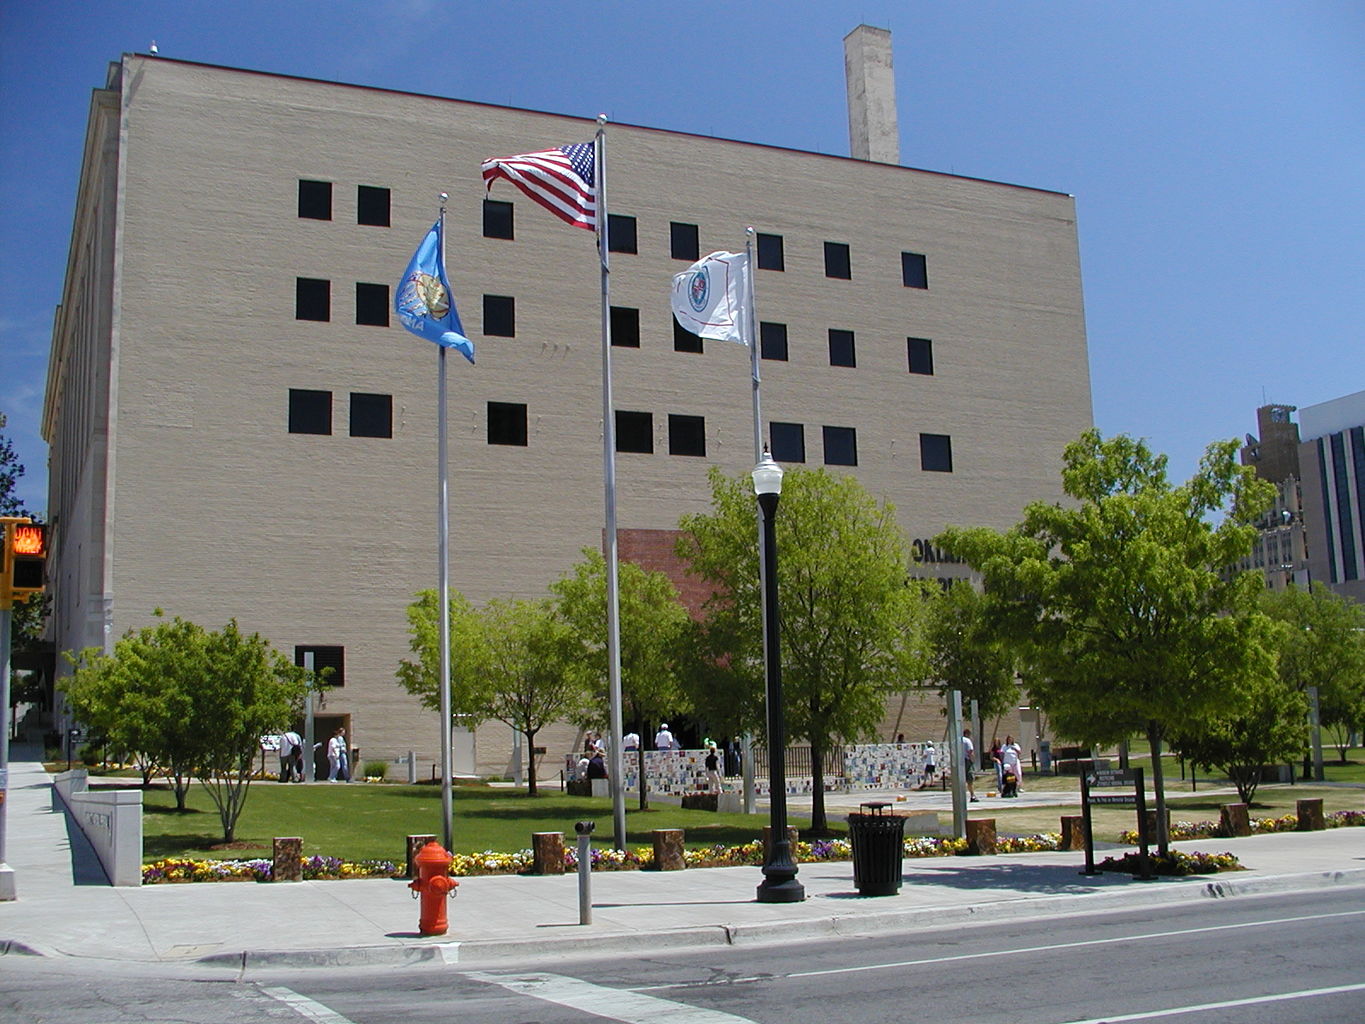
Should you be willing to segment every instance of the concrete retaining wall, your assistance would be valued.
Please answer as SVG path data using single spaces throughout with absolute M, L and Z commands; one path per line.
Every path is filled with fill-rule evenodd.
M 87 773 L 83 768 L 58 774 L 55 778 L 55 789 L 78 826 L 94 849 L 112 886 L 140 886 L 142 873 L 143 836 L 142 817 L 142 793 L 137 790 L 89 790 Z

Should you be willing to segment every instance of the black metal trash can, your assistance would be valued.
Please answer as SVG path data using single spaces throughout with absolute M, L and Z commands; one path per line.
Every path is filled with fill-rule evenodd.
M 893 804 L 873 802 L 860 804 L 860 812 L 849 814 L 848 819 L 852 851 L 855 886 L 862 896 L 896 895 L 901 887 L 902 875 L 903 836 L 906 815 L 885 812 Z

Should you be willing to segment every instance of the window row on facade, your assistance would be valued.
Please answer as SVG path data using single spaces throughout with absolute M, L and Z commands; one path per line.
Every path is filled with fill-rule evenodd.
M 296 320 L 326 322 L 331 321 L 331 281 L 324 279 L 298 277 L 296 281 Z M 390 320 L 389 285 L 357 282 L 355 286 L 355 321 L 357 325 L 388 327 Z M 483 335 L 497 337 L 516 337 L 515 297 L 484 294 L 483 299 Z M 639 308 L 614 306 L 609 311 L 613 347 L 640 348 L 642 335 Z M 790 361 L 788 324 L 765 321 L 759 324 L 760 357 L 773 361 Z M 855 331 L 831 328 L 827 332 L 828 365 L 853 368 L 857 366 Z M 907 337 L 907 372 L 925 375 L 935 374 L 931 339 Z M 684 328 L 673 319 L 673 350 L 688 353 L 702 353 L 703 339 Z
M 298 215 L 300 219 L 333 220 L 333 181 L 298 179 Z M 358 184 L 356 195 L 357 224 L 390 227 L 391 203 L 390 188 Z M 511 240 L 515 239 L 515 206 L 511 201 L 484 199 L 482 213 L 482 230 L 484 237 Z M 609 251 L 630 254 L 639 253 L 637 221 L 632 215 L 608 214 L 607 235 Z M 670 221 L 670 257 L 691 262 L 700 259 L 701 253 L 698 224 Z M 769 233 L 756 233 L 756 261 L 758 269 L 785 272 L 785 236 Z M 825 276 L 834 279 L 853 279 L 853 265 L 850 244 L 825 240 L 823 247 Z M 905 251 L 901 255 L 902 285 L 923 290 L 928 288 L 926 258 L 923 254 Z
M 289 394 L 288 427 L 289 433 L 332 435 L 332 393 L 328 390 L 290 389 Z M 349 410 L 350 436 L 392 438 L 392 395 L 351 392 Z M 488 401 L 487 406 L 487 444 L 524 447 L 529 445 L 528 406 L 524 403 Z M 646 411 L 619 410 L 615 412 L 615 450 L 620 453 L 655 454 L 656 446 L 654 413 Z M 667 453 L 674 456 L 705 457 L 707 453 L 705 416 L 669 413 L 667 417 Z M 806 424 L 774 421 L 768 423 L 771 454 L 777 462 L 800 464 L 807 463 Z M 857 430 L 853 427 L 823 424 L 819 429 L 824 465 L 858 466 Z M 921 470 L 931 472 L 953 472 L 951 436 L 943 434 L 920 433 L 919 438 Z

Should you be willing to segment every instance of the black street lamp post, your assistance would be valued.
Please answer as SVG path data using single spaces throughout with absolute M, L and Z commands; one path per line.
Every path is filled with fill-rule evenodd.
M 757 888 L 757 901 L 772 903 L 802 902 L 805 889 L 796 877 L 798 870 L 793 858 L 787 830 L 785 762 L 786 742 L 780 659 L 775 518 L 780 494 L 783 472 L 766 451 L 753 472 L 754 488 L 762 515 L 761 574 L 768 732 L 771 854 L 762 868 L 764 880 Z

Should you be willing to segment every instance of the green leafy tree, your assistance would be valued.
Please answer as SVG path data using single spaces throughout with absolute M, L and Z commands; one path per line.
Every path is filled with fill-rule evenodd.
M 1150 743 L 1161 853 L 1169 849 L 1161 752 L 1167 737 L 1197 734 L 1203 722 L 1235 714 L 1253 690 L 1276 671 L 1273 625 L 1254 608 L 1262 585 L 1256 573 L 1225 577 L 1220 571 L 1250 552 L 1255 532 L 1249 522 L 1269 504 L 1273 488 L 1236 463 L 1236 442 L 1210 444 L 1195 476 L 1179 487 L 1168 482 L 1165 456 L 1154 455 L 1143 441 L 1122 435 L 1107 440 L 1091 429 L 1065 448 L 1062 483 L 1073 504 L 1029 504 L 1020 523 L 1004 534 L 984 528 L 948 530 L 935 541 L 981 571 L 996 625 L 1026 647 L 1031 692 L 1063 735 L 1112 744 L 1141 731 Z
M 460 593 L 452 591 L 449 604 L 450 662 L 450 705 L 452 714 L 459 714 L 476 723 L 483 718 L 482 710 L 487 704 L 487 679 L 485 670 L 489 654 L 484 630 L 478 614 L 470 602 Z M 423 590 L 408 608 L 410 647 L 416 658 L 399 663 L 396 681 L 409 693 L 419 698 L 423 706 L 435 711 L 440 709 L 440 642 L 439 599 L 436 590 Z
M 582 649 L 577 634 L 550 601 L 493 601 L 481 613 L 484 644 L 484 669 L 487 684 L 483 692 L 482 714 L 506 724 L 524 734 L 531 756 L 528 795 L 538 795 L 534 745 L 535 735 L 545 726 L 563 719 L 582 707 L 585 681 L 581 659 Z
M 1243 691 L 1242 704 L 1232 714 L 1223 714 L 1200 723 L 1196 732 L 1172 736 L 1171 747 L 1196 765 L 1221 770 L 1232 780 L 1242 801 L 1250 804 L 1260 783 L 1262 766 L 1291 759 L 1303 748 L 1307 734 L 1305 695 L 1276 675 L 1256 677 Z
M 308 682 L 304 670 L 295 666 L 258 634 L 243 634 L 234 620 L 215 633 L 178 617 L 124 635 L 109 656 L 92 648 L 73 660 L 76 669 L 62 686 L 78 718 L 118 747 L 138 753 L 147 764 L 162 765 L 173 778 L 178 810 L 185 811 L 185 796 L 191 778 L 199 779 L 219 812 L 224 842 L 233 842 L 237 820 L 245 804 L 260 736 L 280 731 L 297 712 Z
M 682 684 L 684 640 L 691 620 L 670 579 L 663 573 L 648 570 L 625 560 L 618 565 L 618 588 L 622 706 L 623 720 L 638 726 L 688 709 Z M 607 724 L 609 677 L 607 623 L 606 562 L 601 552 L 584 548 L 582 560 L 551 586 L 559 612 L 577 637 L 580 663 L 587 673 L 586 693 L 588 697 L 576 716 L 581 724 L 604 728 Z M 644 743 L 637 751 L 640 809 L 649 806 L 644 769 Z
M 1265 591 L 1261 597 L 1261 610 L 1285 627 L 1281 634 L 1279 669 L 1281 679 L 1296 691 L 1304 694 L 1311 685 L 1318 688 L 1319 722 L 1334 735 L 1342 764 L 1346 763 L 1351 731 L 1365 724 L 1365 607 L 1333 592 L 1319 581 L 1306 590 L 1293 586 L 1280 591 Z
M 929 605 L 926 640 L 931 678 L 939 684 L 941 694 L 957 689 L 965 700 L 976 700 L 981 718 L 997 718 L 1017 706 L 1019 690 L 1016 680 L 1016 653 L 1005 637 L 992 628 L 987 612 L 987 599 L 967 581 L 956 581 L 937 595 Z
M 818 833 L 828 830 L 823 796 L 826 754 L 835 743 L 871 736 L 884 713 L 886 694 L 908 688 L 925 674 L 920 636 L 924 605 L 920 583 L 908 580 L 909 555 L 890 504 L 878 505 L 854 477 L 797 469 L 786 472 L 777 517 L 779 617 L 786 724 L 790 736 L 810 743 L 813 779 L 812 830 Z M 762 708 L 764 691 L 763 642 L 756 507 L 749 477 L 729 478 L 715 468 L 711 471 L 712 512 L 684 517 L 679 552 L 694 573 L 716 589 L 707 604 L 701 646 L 711 660 L 716 688 L 743 694 L 742 700 L 727 694 L 725 701 L 747 708 Z

